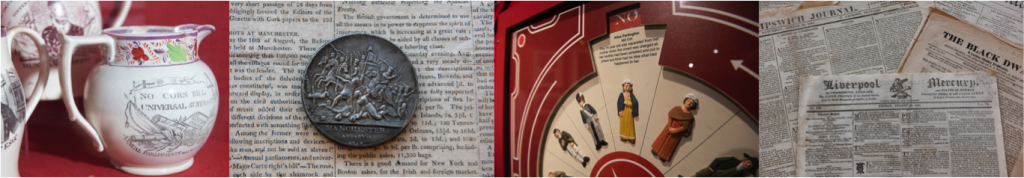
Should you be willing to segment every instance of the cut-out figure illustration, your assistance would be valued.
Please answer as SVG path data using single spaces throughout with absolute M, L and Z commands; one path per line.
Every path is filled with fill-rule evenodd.
M 697 110 L 698 105 L 697 98 L 694 94 L 690 94 L 685 98 L 682 106 L 676 106 L 671 109 L 668 114 L 669 121 L 656 139 L 652 146 L 652 151 L 654 155 L 659 157 L 663 161 L 669 161 L 677 149 L 680 139 L 691 135 L 695 118 L 691 111 Z
M 568 176 L 564 171 L 552 171 L 554 172 L 549 172 L 548 177 L 570 177 L 572 176 Z
M 751 176 L 757 177 L 757 169 L 759 165 L 758 157 L 752 157 L 745 153 L 742 155 L 747 159 L 742 160 L 732 157 L 721 157 L 714 159 L 710 165 L 706 168 L 700 170 L 692 177 L 742 177 Z
M 598 121 L 597 111 L 589 104 L 585 103 L 585 99 L 582 93 L 578 93 L 576 96 L 576 100 L 581 106 L 580 112 L 582 120 L 586 127 L 591 133 L 594 136 L 596 145 L 595 149 L 600 150 L 602 147 L 602 145 L 607 145 L 602 129 Z
M 634 118 L 638 118 L 639 114 L 638 102 L 633 94 L 633 85 L 629 79 L 626 79 L 622 84 L 623 90 L 618 97 L 617 104 L 618 114 L 620 118 L 620 136 L 621 140 L 630 142 L 635 144 L 635 135 Z
M 560 130 L 556 128 L 553 132 L 555 137 L 558 139 L 560 147 L 565 151 L 566 151 L 578 161 L 582 163 L 584 168 L 586 167 L 590 159 L 589 157 L 582 154 L 581 150 L 572 137 L 569 133 Z

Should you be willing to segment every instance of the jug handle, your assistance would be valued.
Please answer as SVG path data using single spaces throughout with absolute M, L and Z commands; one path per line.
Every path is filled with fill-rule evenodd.
M 72 53 L 77 46 L 88 45 L 101 45 L 106 46 L 106 54 L 109 61 L 113 60 L 115 54 L 116 46 L 113 38 L 107 35 L 91 36 L 70 36 L 62 34 L 62 55 L 59 65 L 59 72 L 60 86 L 62 87 L 64 100 L 67 109 L 70 116 L 71 121 L 75 122 L 87 132 L 95 141 L 94 145 L 100 153 L 104 150 L 103 143 L 96 130 L 86 120 L 81 114 L 77 108 L 74 99 L 71 81 L 71 61 Z
M 124 22 L 129 11 L 132 3 L 131 1 L 123 1 L 123 3 L 120 10 L 118 15 L 115 19 L 110 28 L 118 27 L 122 26 L 123 22 Z
M 24 34 L 30 37 L 35 44 L 39 54 L 39 65 L 40 65 L 38 78 L 32 94 L 29 95 L 28 102 L 26 102 L 26 114 L 25 118 L 30 118 L 30 117 L 41 98 L 44 89 L 49 77 L 50 66 L 49 57 L 47 51 L 47 47 L 44 40 L 39 33 L 24 26 L 16 26 L 9 29 L 10 37 L 6 39 L 8 44 L 12 44 L 14 37 L 18 34 Z

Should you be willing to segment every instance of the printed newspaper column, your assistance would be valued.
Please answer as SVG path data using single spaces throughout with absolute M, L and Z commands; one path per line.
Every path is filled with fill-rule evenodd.
M 987 71 L 992 70 L 997 72 L 999 105 L 1001 112 L 1000 118 L 1005 144 L 1007 169 L 1004 173 L 1014 173 L 1020 175 L 1024 164 L 1020 164 L 1022 157 L 1022 150 L 1024 139 L 1022 132 L 1024 128 L 1024 112 L 1022 106 L 1024 102 L 1024 71 L 1020 65 L 1024 65 L 1024 50 L 1021 45 L 1001 37 L 955 17 L 943 11 L 935 10 L 929 16 L 915 42 L 908 53 L 900 71 L 902 73 L 929 73 L 952 72 Z
M 764 163 L 759 171 L 760 176 L 795 176 L 795 152 L 793 146 L 796 133 L 799 92 L 799 80 L 800 76 L 894 73 L 897 69 L 904 54 L 928 11 L 931 2 L 898 2 L 892 1 L 876 2 L 854 2 L 844 1 L 836 4 L 804 8 L 790 6 L 763 11 L 759 15 L 759 32 L 760 90 L 759 96 L 761 123 L 758 129 L 764 132 L 779 134 L 760 134 L 760 158 Z
M 280 2 L 231 2 L 229 42 L 231 46 L 230 55 L 230 126 L 230 171 L 232 176 L 334 176 L 339 165 L 336 154 L 341 148 L 323 136 L 308 121 L 300 100 L 302 76 L 310 58 L 323 43 L 332 39 L 334 9 L 332 3 Z
M 930 176 L 934 177 L 951 176 L 1006 176 L 1001 122 L 999 121 L 1000 111 L 995 72 L 971 73 L 888 74 L 802 77 L 797 148 L 797 176 L 804 177 L 837 176 L 845 177 L 876 176 Z
M 343 2 L 231 2 L 231 17 L 231 121 L 230 168 L 233 176 L 493 176 L 493 161 L 484 164 L 481 160 L 493 160 L 493 154 L 484 154 L 493 142 L 493 131 L 484 131 L 479 128 L 493 128 L 493 122 L 479 122 L 492 116 L 481 116 L 476 103 L 479 93 L 493 92 L 493 88 L 480 88 L 476 86 L 478 73 L 493 73 L 491 54 L 479 55 L 474 40 L 493 39 L 492 34 L 479 35 L 473 30 L 476 24 L 494 23 L 488 18 L 473 18 L 475 8 L 493 11 L 493 2 L 384 2 L 348 1 Z M 320 134 L 307 118 L 299 96 L 306 66 L 314 53 L 324 44 L 344 35 L 358 33 L 377 35 L 389 40 L 402 49 L 416 69 L 420 96 L 415 113 L 405 131 L 386 143 L 372 148 L 359 149 L 340 146 Z M 482 154 L 464 154 L 468 152 L 474 152 Z
M 473 54 L 474 65 L 475 69 L 473 82 L 477 90 L 475 98 L 473 103 L 476 108 L 476 113 L 472 114 L 477 120 L 478 127 L 476 131 L 479 135 L 479 149 L 478 154 L 481 158 L 478 164 L 481 171 L 489 172 L 480 176 L 494 176 L 493 171 L 495 166 L 494 161 L 495 151 L 494 144 L 495 140 L 494 135 L 494 124 L 495 120 L 494 111 L 494 46 L 494 2 L 472 2 L 472 6 L 474 47 Z

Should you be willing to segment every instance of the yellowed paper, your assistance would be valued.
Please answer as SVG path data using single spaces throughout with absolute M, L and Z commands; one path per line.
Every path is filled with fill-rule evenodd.
M 250 2 L 232 1 L 230 5 L 230 73 L 230 176 L 285 176 L 292 177 L 315 176 L 383 176 L 388 177 L 411 176 L 481 177 L 494 176 L 493 82 L 493 2 L 467 1 L 359 1 L 282 2 L 262 1 Z M 371 148 L 351 148 L 342 146 L 321 135 L 307 117 L 300 96 L 306 68 L 312 56 L 322 45 L 344 35 L 357 33 L 376 35 L 389 40 L 401 49 L 416 70 L 420 93 L 417 108 L 404 131 L 388 142 Z
M 1024 2 L 1018 1 L 936 1 L 935 7 L 966 21 L 1019 44 L 1024 43 Z
M 1024 125 L 1024 114 L 1021 107 L 1024 100 L 1024 93 L 1021 88 L 1024 84 L 1024 71 L 1021 66 L 1024 62 L 1024 49 L 1018 44 L 963 20 L 957 18 L 941 10 L 935 10 L 929 16 L 916 40 L 907 55 L 900 69 L 900 73 L 934 73 L 984 71 L 996 71 L 998 82 L 1000 101 L 999 106 L 1002 110 L 1001 120 L 1005 143 L 1007 170 L 1002 171 L 1007 174 L 1022 169 L 1023 165 L 1017 164 L 1022 157 L 1021 151 L 1024 139 L 1022 132 Z
M 759 134 L 761 142 L 760 159 L 771 164 L 764 164 L 759 171 L 759 176 L 796 176 L 796 152 L 795 148 L 800 76 L 870 74 L 895 73 L 913 39 L 929 10 L 930 2 L 900 2 L 886 1 L 864 2 L 842 2 L 826 1 L 802 3 L 800 6 L 792 5 L 761 12 L 759 19 L 759 62 L 760 87 L 759 98 L 761 123 L 759 130 L 785 134 Z
M 999 105 L 1000 101 L 994 73 L 989 71 L 965 73 L 885 74 L 802 77 L 797 149 L 797 177 L 913 177 L 917 176 L 934 177 L 1002 177 L 1006 176 L 1004 154 Z

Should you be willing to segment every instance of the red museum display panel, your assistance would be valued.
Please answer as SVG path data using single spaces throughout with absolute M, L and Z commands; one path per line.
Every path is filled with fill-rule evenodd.
M 507 153 L 496 161 L 506 164 L 497 174 L 512 176 L 544 176 L 562 174 L 574 176 L 686 176 L 694 174 L 718 157 L 742 157 L 743 152 L 756 157 L 757 151 L 757 74 L 757 4 L 752 2 L 504 2 L 497 7 L 496 73 L 506 75 L 496 77 L 496 88 L 502 93 L 496 101 L 502 109 L 496 114 L 507 119 L 495 125 L 499 130 L 497 153 Z M 672 116 L 678 109 L 680 105 L 688 120 Z M 686 136 L 674 135 L 683 131 Z M 686 107 L 692 100 L 694 107 Z M 687 128 L 679 132 L 675 128 Z

